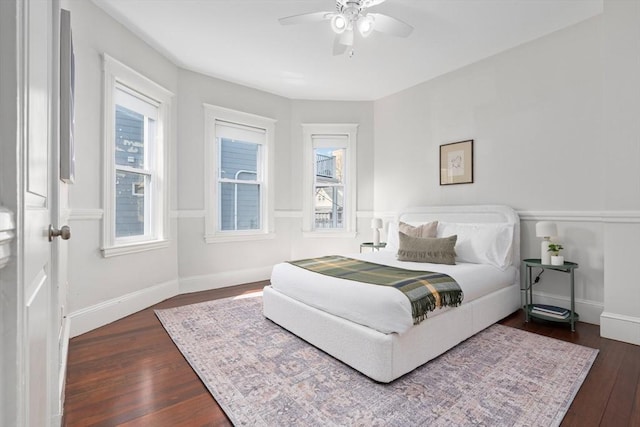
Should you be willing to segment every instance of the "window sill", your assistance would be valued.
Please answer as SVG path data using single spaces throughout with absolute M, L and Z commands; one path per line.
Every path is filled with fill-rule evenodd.
M 152 241 L 139 242 L 121 245 L 106 247 L 102 248 L 103 257 L 107 258 L 117 256 L 130 254 L 165 248 L 169 247 L 169 240 L 154 240 Z
M 240 242 L 251 241 L 268 240 L 273 239 L 276 237 L 275 233 L 258 233 L 254 234 L 229 234 L 231 235 L 221 234 L 205 235 L 205 242 L 209 244 L 216 243 Z
M 339 231 L 306 231 L 302 233 L 303 238 L 346 238 L 353 239 L 357 237 L 357 232 Z

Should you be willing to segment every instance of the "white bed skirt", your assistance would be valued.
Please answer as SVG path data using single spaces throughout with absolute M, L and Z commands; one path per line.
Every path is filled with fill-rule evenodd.
M 521 298 L 519 286 L 514 284 L 428 319 L 402 334 L 386 334 L 327 313 L 288 297 L 269 286 L 265 287 L 263 297 L 263 310 L 265 316 L 291 332 L 376 381 L 388 383 L 420 366 L 520 308 Z

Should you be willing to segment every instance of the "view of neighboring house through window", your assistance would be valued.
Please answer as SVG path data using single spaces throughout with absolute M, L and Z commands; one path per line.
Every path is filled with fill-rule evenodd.
M 168 146 L 168 125 L 173 94 L 135 71 L 105 54 L 104 59 L 105 80 L 104 105 L 105 158 L 104 179 L 104 217 L 103 256 L 111 256 L 168 246 L 168 195 L 166 157 Z
M 303 198 L 303 236 L 308 237 L 354 237 L 356 230 L 356 192 L 357 124 L 303 124 L 303 157 L 304 161 Z
M 220 154 L 219 159 L 219 176 L 218 180 L 220 200 L 220 222 L 219 226 L 221 231 L 232 230 L 255 230 L 261 228 L 260 207 L 261 182 L 260 161 L 260 144 L 246 141 L 240 141 L 223 137 L 219 139 Z
M 314 228 L 319 229 L 342 229 L 344 225 L 343 215 L 344 211 L 345 195 L 344 176 L 345 170 L 346 150 L 343 148 L 314 148 L 315 167 L 314 198 L 315 202 L 314 209 Z
M 275 120 L 251 114 L 204 104 L 205 125 L 205 150 L 206 205 L 205 240 L 209 243 L 228 241 L 273 238 L 273 192 L 269 190 L 270 162 L 273 162 L 273 139 Z
M 156 123 L 158 115 L 158 107 L 135 96 L 117 87 L 115 97 L 115 183 L 116 187 L 115 210 L 115 238 L 150 235 L 150 199 L 152 194 L 151 185 L 154 166 L 153 161 L 149 153 L 156 136 Z

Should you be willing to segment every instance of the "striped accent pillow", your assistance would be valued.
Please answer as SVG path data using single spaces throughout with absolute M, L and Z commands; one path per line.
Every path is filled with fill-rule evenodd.
M 455 246 L 457 239 L 457 235 L 441 238 L 428 238 L 413 237 L 399 231 L 399 248 L 397 254 L 397 259 L 401 261 L 423 262 L 428 263 L 455 265 Z

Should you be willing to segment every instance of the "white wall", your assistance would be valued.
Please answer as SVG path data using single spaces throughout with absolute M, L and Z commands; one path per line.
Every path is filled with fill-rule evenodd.
M 272 265 L 289 257 L 289 240 L 280 223 L 276 221 L 275 239 L 244 242 L 231 242 L 208 244 L 204 241 L 205 189 L 204 158 L 205 152 L 203 103 L 206 103 L 275 119 L 275 182 L 272 187 L 275 192 L 276 205 L 287 205 L 290 195 L 290 184 L 288 180 L 290 136 L 289 125 L 291 110 L 290 100 L 271 94 L 181 69 L 179 73 L 179 103 L 178 197 L 179 269 L 181 292 L 188 292 L 268 279 Z
M 605 226 L 605 307 L 602 315 L 601 332 L 603 336 L 633 343 L 640 345 L 640 288 L 637 276 L 637 243 L 640 239 L 640 63 L 640 2 L 607 0 L 605 4 L 604 29 L 604 121 L 604 133 L 603 144 L 607 148 L 602 161 L 606 168 L 605 181 L 605 209 L 612 214 Z
M 535 221 L 548 218 L 559 223 L 559 240 L 564 242 L 566 259 L 580 263 L 576 278 L 577 310 L 586 321 L 598 324 L 603 302 L 604 280 L 601 218 L 592 219 L 603 209 L 605 193 L 603 159 L 605 147 L 602 143 L 602 92 L 601 17 L 596 17 L 375 102 L 375 212 L 391 212 L 415 205 L 493 203 L 511 205 L 522 215 L 522 256 L 539 258 L 539 241 L 534 232 Z M 474 184 L 439 186 L 439 145 L 467 139 L 474 139 Z M 568 306 L 569 287 L 568 277 L 563 273 L 547 271 L 537 287 L 542 300 Z
M 601 164 L 604 147 L 600 143 L 602 98 L 599 88 L 601 84 L 600 19 L 596 18 L 466 67 L 381 100 L 375 102 L 375 210 L 390 210 L 414 204 L 487 203 L 504 203 L 520 209 L 553 210 L 600 210 L 603 205 L 603 172 Z M 469 185 L 439 186 L 439 145 L 474 138 L 474 183 Z M 560 190 L 553 190 L 556 184 L 561 185 Z
M 640 291 L 635 274 L 635 243 L 640 237 L 640 72 L 640 3 L 620 0 L 606 0 L 602 15 L 375 102 L 375 212 L 393 212 L 410 205 L 432 204 L 503 203 L 517 208 L 522 219 L 522 257 L 538 257 L 539 238 L 535 237 L 535 223 L 540 220 L 557 221 L 566 258 L 581 264 L 576 273 L 577 310 L 585 322 L 602 323 L 602 336 L 640 344 Z M 466 139 L 475 139 L 475 184 L 440 187 L 438 177 L 439 145 Z M 549 271 L 544 274 L 536 292 L 539 301 L 568 306 L 569 291 L 565 274 Z
M 638 160 L 639 66 L 637 58 L 640 22 L 637 2 L 606 0 L 604 14 L 375 102 L 323 102 L 291 100 L 177 68 L 86 0 L 63 0 L 63 6 L 72 9 L 77 66 L 77 182 L 70 191 L 74 237 L 71 249 L 69 304 L 86 328 L 93 326 L 93 311 L 128 311 L 141 304 L 174 293 L 207 289 L 266 278 L 273 263 L 289 258 L 357 250 L 357 242 L 371 239 L 370 216 L 396 213 L 406 207 L 428 204 L 502 203 L 516 207 L 522 218 L 522 256 L 538 257 L 539 240 L 532 232 L 537 221 L 545 219 L 557 221 L 566 257 L 581 264 L 576 275 L 577 308 L 583 320 L 598 324 L 603 308 L 603 334 L 632 342 L 640 338 L 640 295 L 629 267 L 633 264 L 630 236 L 640 237 L 640 182 Z M 101 222 L 101 129 L 100 100 L 101 77 L 99 55 L 103 50 L 178 94 L 172 187 L 172 246 L 168 249 L 104 260 L 99 253 Z M 203 102 L 276 119 L 275 239 L 255 242 L 206 244 L 204 240 L 204 144 Z M 359 123 L 358 150 L 358 237 L 354 239 L 304 239 L 301 234 L 302 196 L 302 123 Z M 466 185 L 439 186 L 439 145 L 471 138 L 475 140 L 475 183 Z M 568 305 L 567 276 L 548 270 L 537 288 L 539 301 Z
M 370 238 L 369 219 L 373 205 L 373 110 L 371 102 L 317 102 L 296 101 L 178 68 L 90 2 L 81 0 L 64 0 L 62 7 L 71 10 L 76 62 L 76 183 L 69 189 L 70 216 L 73 238 L 70 242 L 69 303 L 72 337 L 176 294 L 268 279 L 273 265 L 292 256 L 311 256 L 327 250 L 343 253 L 357 250 L 359 241 Z M 102 87 L 101 56 L 104 52 L 177 94 L 174 103 L 173 144 L 170 169 L 171 201 L 171 246 L 165 249 L 107 258 L 100 253 L 102 226 Z M 270 240 L 207 244 L 204 240 L 205 179 L 204 168 L 204 125 L 203 102 L 275 119 L 275 238 Z M 302 123 L 359 123 L 358 201 L 359 221 L 365 237 L 345 239 L 303 239 L 300 232 L 302 210 L 301 127 Z
M 292 142 L 291 149 L 290 180 L 292 184 L 291 193 L 291 209 L 300 214 L 292 223 L 291 258 L 301 258 L 326 255 L 327 253 L 350 254 L 358 251 L 360 242 L 372 240 L 372 231 L 370 227 L 373 205 L 373 178 L 374 174 L 373 161 L 373 102 L 351 102 L 307 101 L 297 100 L 293 102 L 291 126 Z M 302 237 L 302 225 L 303 175 L 304 171 L 302 162 L 303 152 L 302 124 L 310 123 L 358 123 L 357 146 L 357 198 L 356 215 L 358 236 L 354 239 L 348 238 Z
M 372 161 L 373 111 L 371 102 L 329 102 L 295 101 L 182 69 L 179 73 L 179 110 L 178 191 L 179 271 L 181 292 L 188 292 L 268 279 L 274 264 L 289 259 L 293 256 L 311 256 L 331 250 L 344 253 L 356 251 L 361 237 L 345 239 L 303 239 L 302 234 L 302 123 L 358 123 L 358 209 L 372 209 Z M 204 167 L 204 124 L 203 103 L 216 105 L 277 120 L 275 136 L 275 238 L 270 240 L 216 243 L 208 244 L 204 241 L 205 190 Z M 365 227 L 365 232 L 369 234 L 371 230 Z
M 76 70 L 75 117 L 76 181 L 69 189 L 70 219 L 72 238 L 69 242 L 69 281 L 68 298 L 72 337 L 176 294 L 178 287 L 176 222 L 171 220 L 172 243 L 169 248 L 107 258 L 101 255 L 103 162 L 102 114 L 102 54 L 106 53 L 173 92 L 178 90 L 177 67 L 135 36 L 88 0 L 64 0 L 60 6 L 71 11 Z M 175 207 L 175 161 L 170 166 L 170 188 L 173 195 L 171 206 Z M 172 123 L 172 143 L 176 144 L 176 109 L 174 104 Z

